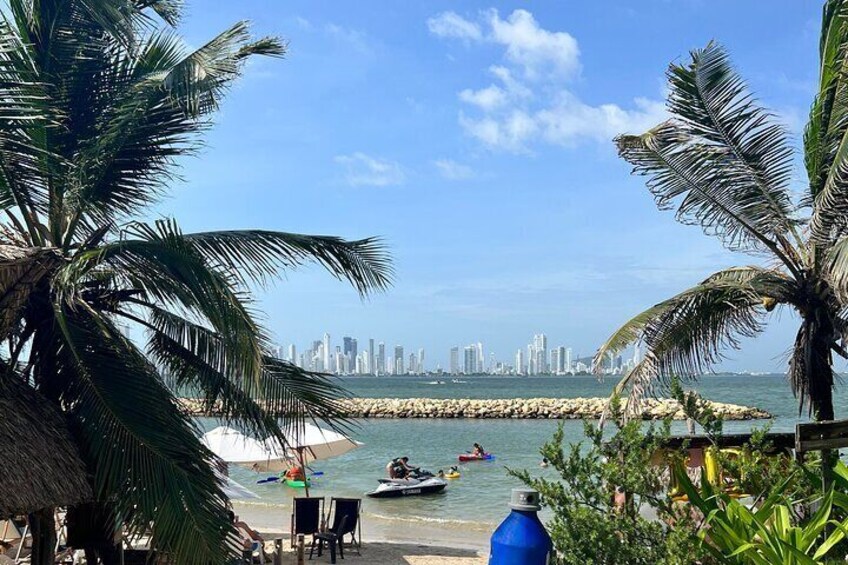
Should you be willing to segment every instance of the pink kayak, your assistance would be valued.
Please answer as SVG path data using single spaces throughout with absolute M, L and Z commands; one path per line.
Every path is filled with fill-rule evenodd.
M 494 460 L 494 455 L 487 453 L 483 455 L 479 455 L 468 453 L 464 454 L 460 454 L 457 459 L 461 462 L 479 461 L 490 460 Z

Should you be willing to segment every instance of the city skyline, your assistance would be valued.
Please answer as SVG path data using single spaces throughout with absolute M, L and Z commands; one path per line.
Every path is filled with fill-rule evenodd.
M 670 11 L 666 1 L 645 1 L 636 9 L 626 0 L 521 5 L 498 1 L 412 3 L 400 11 L 370 0 L 355 5 L 296 0 L 283 4 L 261 2 L 218 6 L 216 10 L 198 10 L 182 24 L 188 41 L 203 44 L 209 31 L 243 18 L 256 21 L 256 35 L 280 35 L 291 44 L 286 59 L 256 61 L 227 99 L 200 159 L 186 161 L 173 196 L 163 201 L 151 216 L 179 217 L 186 232 L 250 227 L 356 238 L 381 235 L 392 253 L 396 274 L 392 288 L 365 301 L 319 268 L 303 268 L 257 294 L 275 341 L 289 343 L 313 335 L 387 336 L 408 346 L 435 354 L 427 365 L 447 364 L 450 346 L 481 341 L 504 360 L 541 327 L 587 356 L 629 317 L 724 268 L 745 261 L 693 226 L 678 225 L 672 213 L 659 213 L 644 184 L 617 155 L 611 138 L 620 133 L 641 133 L 662 119 L 666 66 L 714 39 L 726 46 L 736 66 L 763 104 L 775 111 L 790 130 L 798 146 L 817 80 L 818 12 L 805 3 L 775 0 L 779 8 L 770 11 L 751 1 L 730 2 L 720 10 L 704 10 L 702 2 L 680 2 Z M 742 350 L 718 367 L 730 370 L 783 371 L 799 320 L 789 310 L 756 340 L 741 340 Z M 286 93 L 278 102 L 268 103 L 268 91 Z M 750 21 L 759 21 L 768 32 L 752 31 Z
M 311 341 L 309 346 L 299 350 L 296 343 L 276 345 L 273 354 L 306 370 L 342 375 L 417 375 L 435 373 L 455 375 L 489 374 L 500 375 L 555 375 L 582 374 L 592 371 L 592 355 L 582 356 L 566 344 L 549 347 L 546 333 L 536 333 L 526 345 L 517 349 L 513 357 L 499 355 L 493 351 L 487 351 L 481 340 L 463 346 L 455 345 L 450 347 L 446 364 L 440 362 L 428 367 L 425 347 L 419 347 L 414 352 L 411 347 L 407 356 L 404 344 L 390 345 L 392 354 L 387 356 L 387 343 L 372 337 L 367 338 L 368 348 L 359 349 L 359 338 L 348 335 L 341 336 L 340 344 L 334 344 L 332 335 L 326 331 L 321 338 Z M 639 360 L 640 350 L 638 345 L 632 348 L 632 355 L 622 354 L 610 357 L 602 363 L 601 370 L 604 374 L 619 374 L 631 368 Z

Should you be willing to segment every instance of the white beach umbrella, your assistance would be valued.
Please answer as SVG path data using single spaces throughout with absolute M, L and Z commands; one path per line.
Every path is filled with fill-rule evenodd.
M 310 423 L 305 423 L 301 425 L 288 427 L 283 430 L 289 444 L 289 450 L 284 450 L 276 440 L 266 440 L 266 444 L 269 450 L 276 452 L 282 450 L 288 452 L 289 456 L 303 463 L 309 463 L 313 461 L 326 459 L 344 454 L 362 445 L 362 444 L 340 433 L 330 430 L 323 429 Z
M 253 439 L 232 428 L 222 426 L 214 429 L 203 435 L 202 441 L 217 457 L 226 462 L 252 468 L 264 472 L 276 472 L 287 468 L 287 455 L 284 449 L 274 447 L 271 442 L 264 442 Z

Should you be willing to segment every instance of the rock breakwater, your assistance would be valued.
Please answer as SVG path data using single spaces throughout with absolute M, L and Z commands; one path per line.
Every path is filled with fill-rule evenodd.
M 406 398 L 353 398 L 340 401 L 344 413 L 353 418 L 468 418 L 483 419 L 567 419 L 598 418 L 603 414 L 607 398 L 457 399 Z M 681 420 L 685 417 L 677 400 L 649 398 L 641 402 L 639 413 L 644 420 L 658 420 L 668 418 Z M 766 419 L 772 417 L 769 413 L 758 408 L 718 402 L 709 402 L 715 414 L 725 420 L 741 420 Z M 216 410 L 206 411 L 201 400 L 183 399 L 183 404 L 194 415 L 215 415 Z

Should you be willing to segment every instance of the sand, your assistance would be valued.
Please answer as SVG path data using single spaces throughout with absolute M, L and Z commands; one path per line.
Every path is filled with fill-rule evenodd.
M 337 564 L 343 565 L 347 563 L 354 564 L 390 565 L 485 565 L 487 561 L 487 555 L 485 551 L 471 548 L 461 548 L 409 543 L 397 543 L 382 541 L 364 541 L 361 554 L 357 554 L 355 549 L 345 549 L 345 560 L 337 559 Z M 314 563 L 318 564 L 330 562 L 329 554 L 325 551 L 320 558 L 315 554 L 312 561 L 308 560 L 308 547 L 305 556 L 305 563 Z M 282 563 L 286 565 L 296 563 L 295 555 L 287 546 L 283 556 Z

